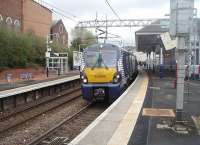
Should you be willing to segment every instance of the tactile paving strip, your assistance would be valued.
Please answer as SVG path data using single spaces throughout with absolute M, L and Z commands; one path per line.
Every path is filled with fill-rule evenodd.
M 173 109 L 165 109 L 151 108 L 144 108 L 142 114 L 143 116 L 158 117 L 175 117 L 175 113 L 174 113 Z

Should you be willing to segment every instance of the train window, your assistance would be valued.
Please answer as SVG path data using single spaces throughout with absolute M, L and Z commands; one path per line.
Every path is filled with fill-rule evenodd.
M 98 54 L 98 52 L 92 51 L 88 51 L 86 54 L 86 58 L 85 56 L 86 62 L 86 66 L 89 67 L 94 67 L 95 66 L 95 62 L 97 62 Z
M 86 54 L 86 66 L 89 67 L 102 67 L 100 66 L 104 67 L 102 66 L 111 67 L 116 67 L 117 61 L 117 51 L 105 50 L 104 50 L 100 52 L 92 51 L 88 51 Z
M 104 61 L 105 64 L 109 67 L 116 67 L 117 61 L 117 51 L 105 50 L 103 51 L 102 52 L 102 57 Z

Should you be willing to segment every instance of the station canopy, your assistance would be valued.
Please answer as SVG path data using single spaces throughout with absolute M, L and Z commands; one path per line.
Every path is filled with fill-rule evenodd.
M 136 43 L 137 51 L 143 52 L 146 53 L 153 51 L 155 51 L 158 45 L 160 45 L 160 47 L 164 47 L 161 37 L 161 34 L 163 34 L 167 32 L 169 32 L 169 19 L 159 19 L 150 25 L 146 26 L 143 28 L 135 32 Z

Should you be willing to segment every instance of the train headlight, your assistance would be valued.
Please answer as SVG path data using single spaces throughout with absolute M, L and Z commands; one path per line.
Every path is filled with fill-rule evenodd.
M 83 72 L 80 77 L 83 83 L 86 83 L 84 84 L 88 83 L 88 81 L 87 77 Z
M 85 78 L 82 74 L 81 79 L 83 80 Z
M 117 73 L 117 74 L 114 75 L 113 79 L 113 83 L 115 83 L 115 84 L 120 82 L 121 80 L 121 75 Z
M 83 83 L 87 84 L 85 83 L 87 83 L 87 79 L 85 77 L 83 80 Z

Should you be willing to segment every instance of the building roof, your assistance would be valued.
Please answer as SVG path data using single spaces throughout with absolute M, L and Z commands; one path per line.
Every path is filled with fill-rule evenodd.
M 63 25 L 64 29 L 64 30 L 67 34 L 67 30 L 62 20 L 63 19 L 58 19 L 60 20 L 53 20 L 52 24 L 51 29 L 53 28 L 60 23 L 61 24 Z
M 52 25 L 52 27 L 56 25 L 61 21 L 63 20 L 60 19 L 58 20 L 53 20 Z M 62 21 L 62 23 L 63 23 L 63 22 Z
M 147 26 L 137 31 L 136 30 L 136 35 L 139 34 L 149 34 L 147 33 L 152 34 L 157 34 L 169 31 L 169 19 L 161 19 L 159 20 L 158 20 L 152 23 L 152 25 Z M 155 24 L 157 25 L 154 25 Z
M 147 26 L 135 32 L 136 38 L 136 43 L 137 49 L 138 51 L 149 52 L 156 49 L 158 43 L 162 48 L 163 44 L 159 36 L 160 36 L 160 34 L 164 33 L 169 31 L 169 19 L 161 19 L 152 23 L 152 25 Z

